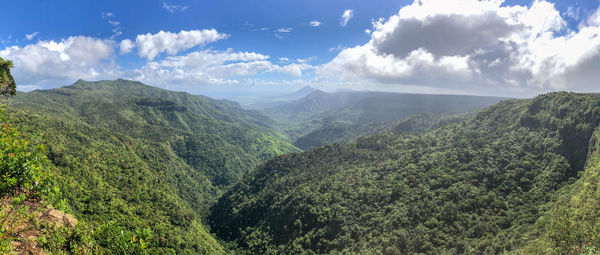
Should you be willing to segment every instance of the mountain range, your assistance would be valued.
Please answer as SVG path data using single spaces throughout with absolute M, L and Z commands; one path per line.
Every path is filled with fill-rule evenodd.
M 328 93 L 308 88 L 304 97 L 279 102 L 277 106 L 248 111 L 235 102 L 155 88 L 135 81 L 121 80 L 91 82 L 81 80 L 61 88 L 20 93 L 4 101 L 6 122 L 1 129 L 3 133 L 19 130 L 18 139 L 5 136 L 0 144 L 14 151 L 12 147 L 38 145 L 34 151 L 16 151 L 21 158 L 37 157 L 22 167 L 25 171 L 37 163 L 50 174 L 42 180 L 48 187 L 36 197 L 73 215 L 78 221 L 76 228 L 56 228 L 38 223 L 40 235 L 36 245 L 50 252 L 60 254 L 99 253 L 110 254 L 368 254 L 595 254 L 600 248 L 599 200 L 600 140 L 600 94 L 546 93 L 531 99 L 513 99 L 492 97 L 406 94 L 375 92 L 344 92 Z M 39 153 L 45 153 L 48 163 L 41 163 Z M 9 246 L 0 241 L 0 251 Z M 2 158 L 14 157 L 15 152 L 10 152 Z M 2 178 L 13 181 L 6 173 Z M 18 200 L 17 190 L 11 193 Z

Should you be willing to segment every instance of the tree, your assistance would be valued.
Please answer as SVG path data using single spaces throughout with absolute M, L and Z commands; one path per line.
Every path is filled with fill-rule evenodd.
M 10 72 L 10 70 L 13 66 L 13 65 L 12 61 L 0 58 L 0 95 L 9 96 L 15 95 L 16 93 L 16 85 L 13 77 Z

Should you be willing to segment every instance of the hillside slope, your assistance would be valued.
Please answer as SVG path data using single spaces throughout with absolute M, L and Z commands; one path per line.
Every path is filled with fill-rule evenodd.
M 359 124 L 353 124 L 348 122 L 336 121 L 326 124 L 309 133 L 302 136 L 295 140 L 293 144 L 300 149 L 305 150 L 324 145 L 335 143 L 347 143 L 359 137 L 369 135 L 386 132 L 396 132 L 415 133 L 422 132 L 441 127 L 447 125 L 462 121 L 474 115 L 474 112 L 464 112 L 462 113 L 430 114 L 417 114 L 406 118 L 402 120 L 385 123 Z
M 8 101 L 9 120 L 29 137 L 48 146 L 48 157 L 58 169 L 57 182 L 74 211 L 75 217 L 97 224 L 114 221 L 130 230 L 148 227 L 153 231 L 153 249 L 161 254 L 202 253 L 222 252 L 223 248 L 214 240 L 200 220 L 209 204 L 217 198 L 223 188 L 237 181 L 261 161 L 280 154 L 297 150 L 268 125 L 269 119 L 258 113 L 243 110 L 235 103 L 168 91 L 125 80 L 90 82 L 81 81 L 63 88 L 19 94 Z
M 517 251 L 532 254 L 600 254 L 600 224 L 598 220 L 600 216 L 600 128 L 597 128 L 590 141 L 585 170 L 574 184 L 564 188 L 557 198 L 557 202 L 553 204 L 551 210 L 537 221 L 537 228 L 527 234 L 536 238 L 531 242 L 523 249 Z
M 320 91 L 315 91 L 304 98 L 261 110 L 265 114 L 280 123 L 282 132 L 284 132 L 296 146 L 307 149 L 317 146 L 334 142 L 347 142 L 362 135 L 378 133 L 372 130 L 383 130 L 389 123 L 406 120 L 411 117 L 420 117 L 417 115 L 442 115 L 477 110 L 496 103 L 507 98 L 473 96 L 417 94 L 410 94 L 383 92 L 344 92 L 328 93 Z M 322 136 L 343 128 L 344 135 L 334 135 L 338 138 Z
M 536 222 L 552 207 L 554 199 L 561 194 L 556 192 L 572 183 L 584 166 L 590 137 L 600 121 L 600 96 L 587 94 L 552 93 L 529 100 L 507 100 L 488 108 L 466 121 L 419 135 L 405 135 L 390 133 L 364 137 L 346 145 L 334 144 L 306 152 L 280 156 L 265 163 L 222 196 L 212 210 L 210 220 L 212 228 L 219 237 L 237 243 L 241 252 L 251 254 L 316 254 L 363 253 L 406 254 L 418 253 L 433 254 L 497 254 L 518 249 L 535 240 L 536 236 L 526 235 L 536 230 Z

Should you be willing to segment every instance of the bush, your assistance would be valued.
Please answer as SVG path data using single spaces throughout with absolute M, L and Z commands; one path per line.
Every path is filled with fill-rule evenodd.
M 17 130 L 9 126 L 5 116 L 3 107 L 0 105 L 0 197 L 4 196 L 9 192 L 18 190 L 26 193 L 28 197 L 33 196 L 40 195 L 43 190 L 44 185 L 49 179 L 49 175 L 45 168 L 49 163 L 45 155 L 45 148 L 41 145 L 32 145 L 28 140 L 21 138 Z

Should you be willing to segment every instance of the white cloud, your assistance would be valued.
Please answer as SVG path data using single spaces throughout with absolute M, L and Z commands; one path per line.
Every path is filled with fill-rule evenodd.
M 306 64 L 299 64 L 277 65 L 270 62 L 268 56 L 252 52 L 233 52 L 232 50 L 222 51 L 205 50 L 201 51 L 195 51 L 185 55 L 177 56 L 170 56 L 160 61 L 153 61 L 146 64 L 145 66 L 134 71 L 131 78 L 153 84 L 176 84 L 191 85 L 214 84 L 235 84 L 239 83 L 239 78 L 244 77 L 251 77 L 258 74 L 269 72 L 282 73 L 298 77 L 302 76 L 302 71 L 313 67 Z
M 110 12 L 102 12 L 101 15 L 103 19 L 106 19 L 114 17 L 114 14 Z
M 39 33 L 40 32 L 34 32 L 30 34 L 26 34 L 26 36 L 25 36 L 27 40 L 31 40 L 36 37 Z
M 600 26 L 600 8 L 598 8 L 593 14 L 588 17 L 587 21 L 586 21 L 589 26 Z
M 304 64 L 305 64 L 315 59 L 317 57 L 311 56 L 313 57 L 303 58 L 299 58 L 295 60 L 299 63 Z
M 577 8 L 570 6 L 570 8 L 569 6 L 565 15 L 570 18 L 576 20 L 580 20 L 580 18 L 581 8 Z
M 74 36 L 60 41 L 40 41 L 34 44 L 30 44 L 23 47 L 15 46 L 8 47 L 0 51 L 0 56 L 13 61 L 15 66 L 12 71 L 18 83 L 28 85 L 36 84 L 42 81 L 49 80 L 56 80 L 60 81 L 80 78 L 87 79 L 110 78 L 118 72 L 111 60 L 113 56 L 113 47 L 110 41 L 84 36 Z
M 345 47 L 342 46 L 342 45 L 338 45 L 335 47 L 329 48 L 329 52 L 340 51 L 344 50 L 345 49 L 347 48 Z
M 374 82 L 384 86 L 408 85 L 444 89 L 456 89 L 478 91 L 503 91 L 507 89 L 518 91 L 541 91 L 561 89 L 578 90 L 599 90 L 595 81 L 600 80 L 600 65 L 600 20 L 596 22 L 596 13 L 600 18 L 600 9 L 593 15 L 576 31 L 569 30 L 559 12 L 549 2 L 537 0 L 530 6 L 503 6 L 501 0 L 417 0 L 412 4 L 401 8 L 397 14 L 387 19 L 374 21 L 370 41 L 363 45 L 341 51 L 333 60 L 319 68 L 317 72 L 322 78 L 342 80 L 360 80 Z
M 131 51 L 135 46 L 135 45 L 131 40 L 127 39 L 123 40 L 122 40 L 119 46 L 121 56 L 122 55 L 127 54 L 131 52 Z
M 280 33 L 288 33 L 293 31 L 293 28 L 280 28 L 276 30 L 273 32 Z
M 341 17 L 341 20 L 340 25 L 343 27 L 345 27 L 349 21 L 353 16 L 354 15 L 354 11 L 352 9 L 348 9 L 344 11 Z
M 113 13 L 110 12 L 104 13 L 104 11 L 101 15 L 102 19 L 107 20 L 107 22 L 114 28 L 110 31 L 112 31 L 112 36 L 111 34 L 110 39 L 113 39 L 122 34 L 122 28 L 118 25 L 120 25 L 120 22 L 112 20 L 115 16 Z
M 169 5 L 165 2 L 163 2 L 162 8 L 163 8 L 168 11 L 172 13 L 179 11 L 183 12 L 184 11 L 187 9 L 187 6 L 177 5 Z
M 138 50 L 138 55 L 147 59 L 150 60 L 154 59 L 160 53 L 165 52 L 170 55 L 174 55 L 183 50 L 187 50 L 196 46 L 201 45 L 227 38 L 229 36 L 218 32 L 214 29 L 206 29 L 200 30 L 181 31 L 178 33 L 167 32 L 161 31 L 155 34 L 151 34 L 149 33 L 136 36 L 136 43 Z
M 279 39 L 282 40 L 284 39 L 284 35 L 281 33 L 289 33 L 293 31 L 293 28 L 279 28 L 279 29 L 272 31 L 274 32 L 274 36 Z
M 313 27 L 319 27 L 321 24 L 321 22 L 317 21 L 310 21 L 309 25 Z

